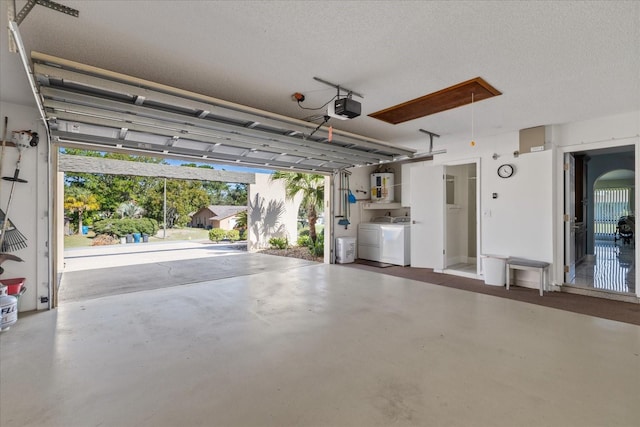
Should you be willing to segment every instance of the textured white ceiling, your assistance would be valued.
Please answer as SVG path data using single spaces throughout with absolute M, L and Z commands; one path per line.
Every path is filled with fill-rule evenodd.
M 27 50 L 34 50 L 297 118 L 304 118 L 318 113 L 299 109 L 290 96 L 295 92 L 306 94 L 305 106 L 322 106 L 336 91 L 313 80 L 314 75 L 362 93 L 363 116 L 349 121 L 331 120 L 336 128 L 410 146 L 424 146 L 425 135 L 418 132 L 421 127 L 441 135 L 471 135 L 471 106 L 464 107 L 393 126 L 365 115 L 480 75 L 504 95 L 474 104 L 476 137 L 541 125 L 564 123 L 640 109 L 640 1 L 573 2 L 569 1 L 548 2 L 329 1 L 80 1 L 58 0 L 63 4 L 80 10 L 79 19 L 37 5 L 19 27 Z M 0 87 L 3 100 L 25 103 L 29 101 L 26 85 L 16 84 L 16 74 L 21 72 L 17 58 L 7 52 L 6 31 L 2 31 L 1 50 L 2 58 Z M 7 0 L 2 0 L 2 18 L 5 25 Z M 26 2 L 17 0 L 18 10 Z

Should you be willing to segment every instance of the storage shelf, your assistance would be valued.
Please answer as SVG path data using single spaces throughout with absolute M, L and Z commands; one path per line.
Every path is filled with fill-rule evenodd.
M 402 208 L 402 206 L 400 202 L 393 202 L 389 203 L 381 202 L 364 202 L 362 208 L 368 210 L 381 210 L 398 209 Z

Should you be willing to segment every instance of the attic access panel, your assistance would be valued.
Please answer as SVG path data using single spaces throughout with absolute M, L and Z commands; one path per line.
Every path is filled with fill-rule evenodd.
M 416 151 L 378 140 L 334 129 L 332 141 L 329 141 L 329 128 L 325 125 L 310 137 L 317 124 L 279 115 L 156 83 L 40 53 L 32 52 L 33 70 L 53 141 L 68 145 L 126 151 L 158 156 L 184 157 L 190 160 L 233 164 L 251 167 L 310 172 L 327 174 L 349 167 L 381 164 L 413 156 Z
M 501 95 L 501 92 L 496 89 L 480 77 L 472 79 L 441 90 L 370 114 L 369 116 L 391 124 L 397 124 L 458 107 L 472 103 L 472 94 L 474 103 L 495 96 Z

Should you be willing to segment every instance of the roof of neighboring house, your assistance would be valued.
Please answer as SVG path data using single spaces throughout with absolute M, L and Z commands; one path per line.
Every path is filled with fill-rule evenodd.
M 206 207 L 214 214 L 208 219 L 215 220 L 221 220 L 230 217 L 232 217 L 243 211 L 247 210 L 247 206 L 239 206 L 217 205 L 213 205 Z

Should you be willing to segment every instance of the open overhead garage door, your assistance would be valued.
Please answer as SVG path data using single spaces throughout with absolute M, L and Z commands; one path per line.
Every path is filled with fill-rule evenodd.
M 311 136 L 316 124 L 279 115 L 70 61 L 35 52 L 32 56 L 34 74 L 54 142 L 70 145 L 94 146 L 98 149 L 120 149 L 152 155 L 173 156 L 265 168 L 327 173 L 354 166 L 381 164 L 412 156 L 415 150 L 390 145 L 385 142 L 333 129 L 331 141 L 328 127 L 322 127 Z

